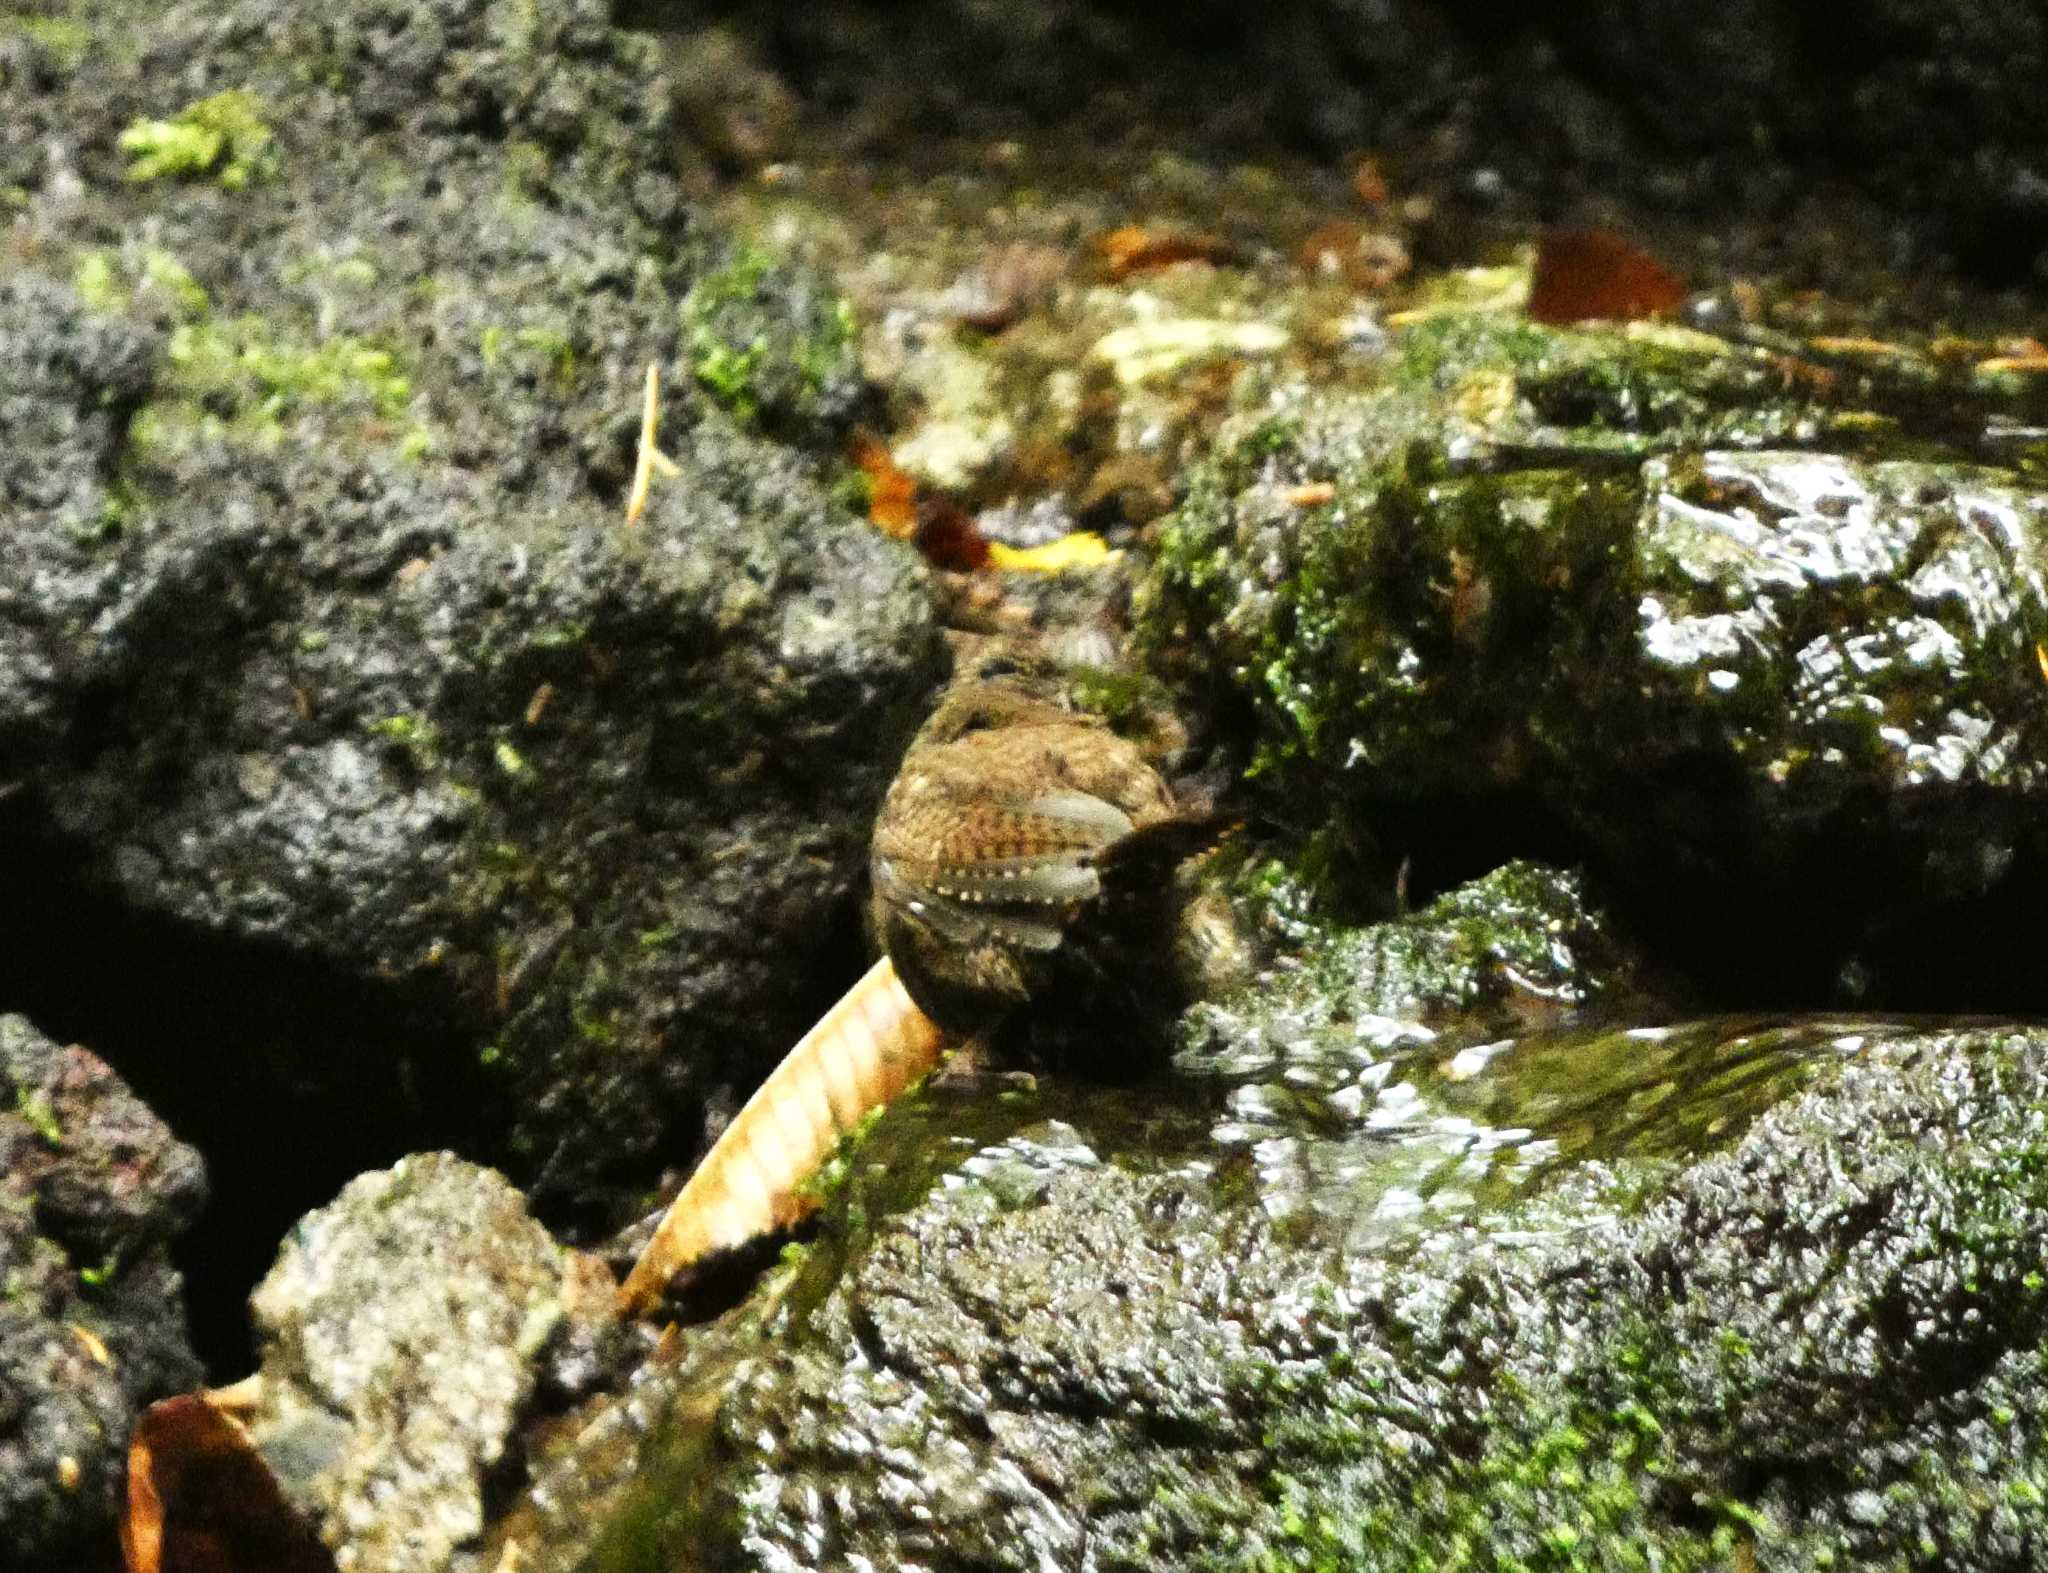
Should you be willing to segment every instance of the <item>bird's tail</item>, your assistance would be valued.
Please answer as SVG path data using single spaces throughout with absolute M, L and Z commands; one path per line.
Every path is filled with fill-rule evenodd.
M 887 1103 L 937 1064 L 945 1045 L 940 1028 L 913 1003 L 886 956 L 872 967 L 792 1049 L 724 1131 L 668 1210 L 619 1292 L 618 1305 L 625 1316 L 651 1312 L 675 1275 L 717 1251 L 731 1249 L 795 1221 L 802 1211 L 797 1189 L 820 1167 L 841 1135 L 872 1110 Z
M 1127 890 L 1156 890 L 1168 884 L 1180 866 L 1208 856 L 1243 828 L 1243 819 L 1210 811 L 1177 815 L 1131 831 L 1102 852 L 1095 861 L 1105 885 Z

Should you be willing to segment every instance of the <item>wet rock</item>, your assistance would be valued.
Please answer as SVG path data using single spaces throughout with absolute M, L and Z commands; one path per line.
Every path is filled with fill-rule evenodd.
M 483 1532 L 483 1489 L 534 1389 L 539 1360 L 579 1300 L 574 1262 L 527 1213 L 523 1198 L 500 1176 L 443 1153 L 418 1155 L 352 1182 L 333 1203 L 302 1220 L 250 1302 L 265 1352 L 247 1424 L 288 1496 L 307 1512 L 342 1569 L 371 1573 L 438 1570 Z
M 180 1275 L 169 1265 L 168 1246 L 190 1223 L 205 1197 L 200 1157 L 172 1135 L 105 1065 L 82 1047 L 57 1047 L 19 1016 L 0 1016 L 0 1287 L 0 1540 L 23 1569 L 68 1570 L 111 1562 L 129 1428 L 146 1403 L 196 1384 L 201 1373 L 186 1338 Z
M 1681 335 L 1565 333 L 1450 318 L 1410 330 L 1388 387 L 1367 396 L 1310 398 L 1249 425 L 1203 469 L 1165 530 L 1144 619 L 1159 656 L 1252 722 L 1257 766 L 1293 803 L 1326 801 L 1330 841 L 1354 849 L 1438 845 L 1447 825 L 1515 824 L 1523 839 L 1564 833 L 1607 883 L 1671 917 L 1670 890 L 1681 881 L 1731 925 L 1756 906 L 1809 992 L 1849 968 L 1882 998 L 1926 970 L 1908 942 L 1929 913 L 2021 897 L 2047 856 L 2036 800 L 2048 707 L 2030 632 L 2045 610 L 2037 558 L 2048 535 L 2048 502 L 2025 474 L 1944 457 L 1878 460 L 1858 455 L 1846 411 L 1767 386 L 1765 358 Z M 1916 394 L 1869 387 L 1873 406 L 1919 420 Z M 1290 488 L 1325 484 L 1326 501 L 1303 509 Z M 1834 454 L 1782 451 L 1785 441 L 1833 446 Z M 1729 930 L 1719 941 L 1739 954 L 1748 932 Z M 1972 939 L 1997 943 L 1982 915 Z
M 641 1461 L 646 1500 L 689 1507 L 620 1517 L 591 1566 L 661 1567 L 685 1546 L 734 1566 L 1127 1567 L 1322 1559 L 1340 1566 L 1427 1556 L 1477 1566 L 1508 1556 L 1535 1566 L 1567 1546 L 1594 1565 L 1643 1551 L 1673 1567 L 1752 1557 L 1761 1565 L 1890 1566 L 1913 1555 L 1969 1566 L 2031 1566 L 2030 1514 L 2045 1477 L 2034 1368 L 2048 1315 L 2031 1240 L 2048 1220 L 2041 1156 L 2048 1044 L 2025 1030 L 1922 1033 L 1848 1023 L 1726 1026 L 1581 1041 L 1524 1086 L 1516 1063 L 1543 1040 L 1509 1044 L 1478 1079 L 1497 1083 L 1493 1116 L 1419 1166 L 1458 1083 L 1426 1090 L 1321 1205 L 1296 1213 L 1225 1165 L 1107 1163 L 1073 1127 L 1035 1126 L 947 1164 L 948 1179 L 899 1212 L 876 1212 L 850 1256 L 822 1253 L 739 1366 L 678 1400 L 664 1441 Z M 1449 1202 L 1459 1177 L 1520 1148 L 1520 1179 L 1474 1207 Z M 1340 1142 L 1297 1118 L 1268 1138 L 1326 1150 Z M 1558 1095 L 1588 1075 L 1614 1078 L 1593 1107 Z
M 1467 1030 L 1493 1030 L 1515 1021 L 1527 1026 L 1556 1020 L 1564 1013 L 1614 1001 L 1630 985 L 1632 964 L 1603 916 L 1589 906 L 1580 876 L 1519 861 L 1454 889 L 1411 916 L 1354 929 L 1333 927 L 1314 917 L 1307 890 L 1275 865 L 1254 871 L 1242 881 L 1246 926 L 1288 942 L 1273 973 L 1255 990 L 1238 992 L 1242 1000 L 1264 1014 L 1282 997 L 1318 1019 L 1403 1018 Z M 1195 1014 L 1227 1007 L 1205 1004 Z
M 89 77 L 46 73 L 4 114 L 67 153 L 24 183 L 24 262 L 0 289 L 0 529 L 0 786 L 26 781 L 10 808 L 55 849 L 52 883 L 161 920 L 158 942 L 242 945 L 358 990 L 366 1012 L 404 1022 L 387 1073 L 406 1087 L 448 1080 L 434 1057 L 457 1054 L 496 1085 L 472 1110 L 489 1146 L 582 1217 L 615 1213 L 663 1154 L 685 1155 L 714 1108 L 804 1025 L 786 968 L 848 947 L 868 821 L 942 658 L 916 563 L 830 496 L 823 465 L 742 430 L 699 391 L 702 328 L 739 331 L 756 412 L 830 425 L 855 395 L 837 297 L 760 283 L 739 319 L 703 308 L 723 240 L 679 201 L 670 100 L 652 42 L 613 28 L 603 5 L 452 0 L 399 17 L 370 0 L 303 14 L 262 5 L 169 7 L 141 37 L 83 29 Z M 622 524 L 648 361 L 667 371 L 665 446 L 677 463 L 637 530 Z M 253 152 L 233 183 L 223 155 L 137 172 L 120 139 L 139 123 L 165 148 L 205 132 L 228 94 Z M 683 1040 L 717 1046 L 692 1062 L 669 1054 Z M 336 1067 L 308 1063 L 297 1079 L 317 1087 Z
M 1026 1077 L 954 1069 L 895 1107 L 834 1163 L 823 1236 L 798 1267 L 785 1267 L 729 1324 L 683 1340 L 676 1357 L 651 1361 L 627 1395 L 600 1405 L 514 1515 L 511 1536 L 542 1561 L 567 1557 L 616 1516 L 639 1471 L 651 1470 L 691 1502 L 707 1482 L 673 1480 L 670 1441 L 688 1451 L 673 1404 L 699 1414 L 766 1339 L 775 1341 L 896 1221 L 964 1184 L 997 1214 L 1043 1203 L 1071 1174 L 1129 1172 L 1181 1176 L 1192 1187 L 1171 1204 L 1177 1215 L 1254 1187 L 1267 1221 L 1290 1232 L 1363 1243 L 1409 1227 L 1416 1216 L 1449 1217 L 1512 1194 L 1530 1167 L 1568 1150 L 1602 1152 L 1588 1113 L 1656 1081 L 1699 1051 L 1690 1036 L 1663 1050 L 1620 1038 L 1598 1055 L 1615 1066 L 1620 1090 L 1591 1083 L 1584 1054 L 1531 1052 L 1516 1059 L 1561 1096 L 1555 1109 L 1561 1140 L 1539 1139 L 1496 1103 L 1493 1080 L 1474 1074 L 1509 1045 L 1478 1041 L 1504 1024 L 1557 1019 L 1564 1002 L 1614 997 L 1628 970 L 1570 877 L 1520 864 L 1463 888 L 1413 918 L 1350 932 L 1317 928 L 1301 915 L 1298 889 L 1265 875 L 1239 904 L 1248 923 L 1284 947 L 1271 971 L 1186 1015 L 1169 1077 L 1099 1079 L 1123 1048 L 1113 1036 L 1088 1047 L 1095 1075 Z M 1684 1120 L 1636 1127 L 1636 1140 L 1681 1144 Z M 648 1453 L 637 1439 L 651 1428 L 659 1444 Z M 1738 1107 L 1725 1098 L 1712 1106 L 1724 1118 Z M 641 1544 L 622 1526 L 619 1545 Z

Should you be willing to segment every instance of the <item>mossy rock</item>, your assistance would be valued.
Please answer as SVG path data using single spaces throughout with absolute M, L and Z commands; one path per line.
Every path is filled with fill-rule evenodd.
M 1652 906 L 1684 882 L 1731 918 L 1736 902 L 1779 903 L 1815 941 L 1822 977 L 1944 907 L 2018 889 L 2048 870 L 2038 799 L 2048 747 L 2048 696 L 2037 651 L 2047 627 L 2048 496 L 2027 472 L 1973 462 L 1938 444 L 1926 388 L 1870 385 L 1866 410 L 1794 399 L 1762 355 L 1688 335 L 1571 330 L 1455 315 L 1411 328 L 1384 386 L 1362 394 L 1311 395 L 1243 422 L 1192 475 L 1139 599 L 1140 628 L 1158 663 L 1226 717 L 1275 816 L 1338 850 L 1333 883 L 1384 878 L 1371 862 L 1477 835 L 1561 853 Z M 1949 426 L 1989 421 L 2006 393 L 1950 385 Z M 1291 489 L 1312 482 L 1335 488 L 1331 501 L 1304 509 Z

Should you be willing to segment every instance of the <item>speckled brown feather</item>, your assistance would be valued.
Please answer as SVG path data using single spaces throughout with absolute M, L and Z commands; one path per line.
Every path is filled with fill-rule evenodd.
M 887 954 L 794 1049 L 728 1128 L 674 1203 L 619 1294 L 622 1311 L 642 1315 L 655 1307 L 672 1276 L 704 1257 L 791 1222 L 791 1196 L 852 1122 L 897 1094 L 937 1062 L 948 1042 L 978 1035 L 1018 1007 L 1063 989 L 1074 935 L 1119 886 L 1152 886 L 1170 877 L 1173 864 L 1215 842 L 1215 822 L 1180 815 L 1168 788 L 1137 745 L 1068 706 L 1058 685 L 1020 674 L 962 683 L 948 694 L 915 739 L 877 817 L 871 847 L 874 924 Z
M 1078 915 L 1100 896 L 1106 856 L 1134 833 L 1175 818 L 1175 805 L 1165 784 L 1138 747 L 1092 717 L 1070 712 L 1046 685 L 1016 678 L 967 684 L 948 697 L 915 740 L 877 818 L 871 858 L 876 928 L 914 1000 L 951 1032 L 972 1032 L 1029 999 L 1050 977 L 1050 963 Z

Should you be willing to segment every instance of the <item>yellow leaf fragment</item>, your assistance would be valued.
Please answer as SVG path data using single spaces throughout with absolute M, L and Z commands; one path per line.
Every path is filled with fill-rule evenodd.
M 1101 536 L 1089 531 L 1075 531 L 1040 546 L 1028 548 L 1012 548 L 999 543 L 989 543 L 989 563 L 997 569 L 1051 573 L 1099 565 L 1115 556 Z
M 1334 483 L 1325 481 L 1303 483 L 1284 488 L 1281 493 L 1281 500 L 1291 507 L 1308 508 L 1322 506 L 1334 501 L 1337 495 L 1337 489 Z
M 1385 317 L 1385 325 L 1391 328 L 1402 328 L 1446 314 L 1511 312 L 1523 310 L 1529 298 L 1534 254 L 1529 261 L 1509 265 L 1460 270 L 1431 279 L 1418 291 L 1411 307 Z
M 1825 335 L 1807 339 L 1807 348 L 1816 353 L 1841 356 L 1916 358 L 1914 351 L 1908 346 L 1868 336 L 1856 335 Z
M 1193 363 L 1219 357 L 1254 357 L 1274 354 L 1288 346 L 1291 336 L 1283 329 L 1265 322 L 1201 318 L 1159 318 L 1137 323 L 1108 332 L 1091 348 L 1090 358 L 1109 366 L 1119 383 L 1128 387 L 1173 375 Z
M 1978 362 L 1975 369 L 1979 374 L 1992 375 L 2004 373 L 2038 374 L 2048 372 L 2048 354 L 2029 353 L 1992 357 Z

